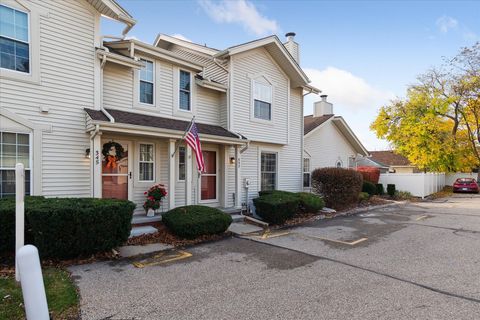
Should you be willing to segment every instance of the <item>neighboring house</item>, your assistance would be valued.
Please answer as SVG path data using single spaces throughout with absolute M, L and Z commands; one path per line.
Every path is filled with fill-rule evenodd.
M 358 164 L 360 166 L 367 166 L 376 167 L 380 168 L 381 173 L 415 173 L 419 172 L 418 168 L 410 163 L 410 162 L 407 158 L 403 156 L 398 154 L 391 150 L 385 151 L 370 151 L 371 156 L 370 158 L 361 160 Z
M 317 93 L 300 67 L 298 46 L 291 32 L 284 44 L 275 35 L 221 50 L 211 48 L 160 34 L 153 45 L 130 39 L 103 41 L 99 26 L 101 15 L 126 23 L 124 36 L 136 21 L 113 0 L 28 1 L 24 0 L 0 0 L 1 17 L 9 27 L 0 29 L 1 51 L 0 86 L 0 129 L 1 133 L 0 198 L 14 194 L 14 163 L 23 162 L 27 169 L 27 194 L 64 197 L 111 197 L 129 199 L 137 203 L 137 213 L 143 212 L 144 193 L 152 184 L 163 183 L 169 192 L 161 210 L 189 204 L 201 204 L 223 208 L 239 208 L 257 196 L 259 190 L 278 189 L 293 191 L 302 191 L 303 149 L 303 98 L 305 93 Z M 201 175 L 196 172 L 194 154 L 180 141 L 193 115 L 197 124 L 204 152 L 207 171 Z
M 333 106 L 327 99 L 327 95 L 321 95 L 321 101 L 314 102 L 313 115 L 304 116 L 304 188 L 309 188 L 311 183 L 310 174 L 315 168 L 330 167 L 336 167 L 351 168 L 356 167 L 356 162 L 370 154 L 353 132 L 346 122 L 343 117 L 334 115 Z

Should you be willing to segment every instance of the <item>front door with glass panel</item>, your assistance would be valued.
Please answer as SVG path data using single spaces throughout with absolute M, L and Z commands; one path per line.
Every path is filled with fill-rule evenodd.
M 201 174 L 201 179 L 200 183 L 201 187 L 200 200 L 206 202 L 213 202 L 217 200 L 217 152 L 208 150 L 209 151 L 203 151 L 203 153 L 205 164 L 205 172 Z
M 129 153 L 131 149 L 129 141 L 121 140 L 106 140 L 102 142 L 102 197 L 105 198 L 126 199 L 130 199 L 131 190 L 131 170 L 130 172 L 131 165 L 130 161 L 131 156 Z

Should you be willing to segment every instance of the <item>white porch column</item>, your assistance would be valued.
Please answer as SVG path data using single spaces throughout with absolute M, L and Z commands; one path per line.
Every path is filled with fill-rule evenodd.
M 222 207 L 226 208 L 228 205 L 228 197 L 230 196 L 228 193 L 228 174 L 230 162 L 229 155 L 230 157 L 229 150 L 229 146 L 227 145 L 222 145 L 220 150 L 223 154 L 223 164 L 221 168 L 222 171 L 221 178 L 220 186 L 222 187 L 222 192 L 221 203 Z
M 176 183 L 175 174 L 175 163 L 176 163 L 175 159 L 176 155 L 172 157 L 172 155 L 175 151 L 176 147 L 176 140 L 174 139 L 170 139 L 169 142 L 168 155 L 169 153 L 169 175 L 168 192 L 169 210 L 170 210 L 175 207 L 175 181 Z
M 240 153 L 240 149 L 238 145 L 236 145 L 235 148 L 235 204 L 234 204 L 236 208 L 241 208 L 241 204 L 242 198 L 241 193 L 242 183 L 240 167 L 241 165 Z
M 92 167 L 93 189 L 93 197 L 98 198 L 102 198 L 102 159 L 101 132 L 98 132 L 93 139 L 91 150 Z
M 185 197 L 186 201 L 186 205 L 191 205 L 192 203 L 192 184 L 193 174 L 192 160 L 193 162 L 192 155 L 192 151 L 190 147 L 186 145 L 186 175 L 185 179 L 186 191 L 185 189 L 186 194 Z

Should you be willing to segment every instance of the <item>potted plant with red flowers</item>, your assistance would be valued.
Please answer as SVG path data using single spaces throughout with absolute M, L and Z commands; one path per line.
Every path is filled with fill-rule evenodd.
M 147 216 L 151 217 L 154 216 L 156 210 L 160 208 L 160 205 L 163 199 L 167 194 L 167 192 L 164 185 L 162 184 L 158 184 L 149 188 L 144 194 L 146 197 L 146 199 L 143 205 L 144 208 L 147 214 Z

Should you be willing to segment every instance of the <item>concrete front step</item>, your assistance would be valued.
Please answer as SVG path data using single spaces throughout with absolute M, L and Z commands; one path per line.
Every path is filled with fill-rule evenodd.
M 146 234 L 152 234 L 157 232 L 159 230 L 152 226 L 139 226 L 137 227 L 132 227 L 131 232 L 129 238 L 134 237 Z
M 161 218 L 161 214 L 156 214 L 155 216 L 151 217 L 146 216 L 146 215 L 139 214 L 137 215 L 133 215 L 132 220 L 132 225 L 149 223 L 161 221 L 162 217 Z
M 237 222 L 243 222 L 245 220 L 245 216 L 240 214 L 232 214 L 231 216 L 234 223 Z
M 264 230 L 263 228 L 242 222 L 235 222 L 237 223 L 232 223 L 227 230 L 237 235 L 244 235 L 249 234 L 255 232 L 259 232 Z

